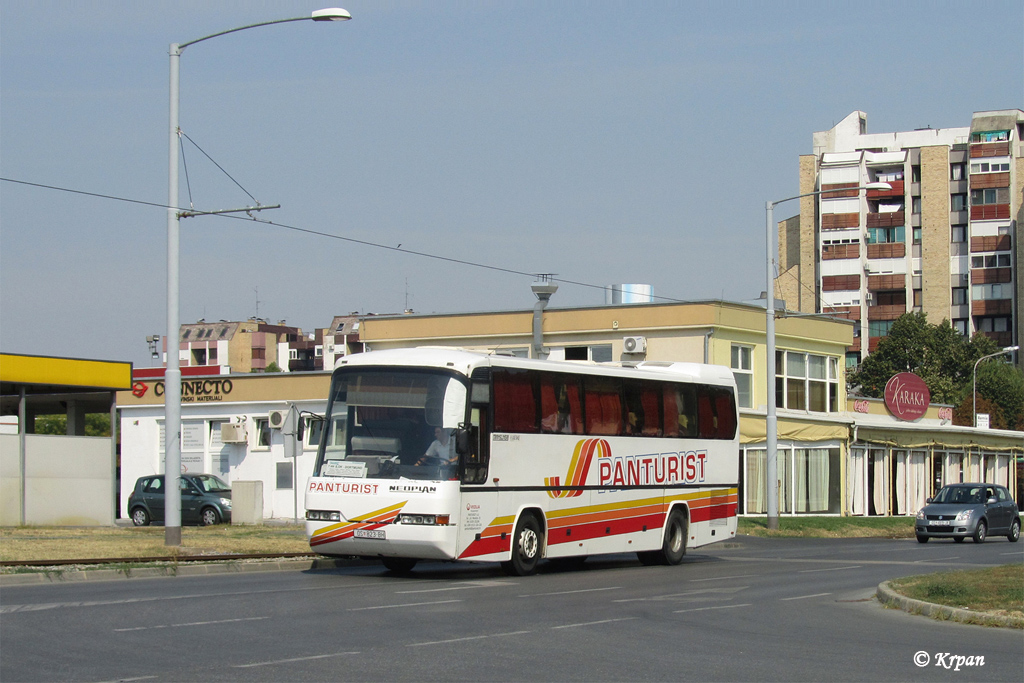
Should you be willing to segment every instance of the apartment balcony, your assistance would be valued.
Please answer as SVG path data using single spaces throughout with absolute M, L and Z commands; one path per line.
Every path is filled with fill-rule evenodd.
M 905 243 L 899 242 L 891 243 L 879 243 L 867 245 L 867 256 L 869 259 L 892 258 L 901 258 L 905 256 L 906 252 L 906 247 Z
M 984 284 L 1007 283 L 1012 282 L 1012 268 L 982 268 L 971 270 L 971 284 Z
M 1012 313 L 1012 299 L 987 299 L 985 300 L 974 300 L 972 306 L 972 312 L 974 316 L 985 316 L 1008 315 Z
M 1010 188 L 1010 176 L 1009 172 L 999 172 L 997 173 L 992 173 L 974 174 L 970 175 L 970 185 L 972 189 Z
M 896 227 L 905 225 L 905 211 L 895 211 L 897 212 L 879 213 L 867 213 L 867 228 L 890 227 Z
M 853 182 L 851 183 L 844 183 L 822 184 L 821 187 L 822 194 L 820 195 L 822 199 L 851 198 L 857 197 L 859 193 L 859 183 Z
M 844 319 L 855 321 L 859 321 L 861 316 L 861 306 L 839 306 L 833 307 L 823 306 L 822 310 L 822 314 Z
M 868 276 L 868 290 L 873 292 L 877 291 L 905 289 L 906 285 L 906 279 L 904 274 L 888 274 L 884 275 L 872 275 Z
M 830 230 L 860 227 L 860 213 L 841 213 L 839 214 L 823 214 L 821 217 L 821 230 Z
M 894 197 L 904 197 L 904 183 L 903 179 L 898 181 L 888 181 L 892 188 L 888 190 L 867 190 L 866 195 L 868 199 L 876 199 Z
M 883 336 L 878 336 L 876 337 L 869 337 L 868 348 L 869 353 L 874 352 L 877 348 L 879 341 L 885 337 Z
M 1010 143 L 1008 142 L 983 143 L 975 143 L 970 145 L 970 158 L 1002 157 L 1010 155 Z
M 980 333 L 994 340 L 999 346 L 1004 347 L 1012 345 L 1012 332 L 1008 331 L 997 332 L 991 331 L 982 331 Z
M 985 205 L 972 205 L 970 208 L 970 221 L 984 220 L 1005 219 L 1010 219 L 1010 204 L 987 204 Z
M 855 337 L 851 345 L 847 347 L 847 350 L 853 352 L 859 352 L 861 349 L 861 337 Z
M 895 305 L 881 305 L 868 307 L 868 320 L 894 320 L 898 318 L 902 315 L 907 312 L 906 304 L 899 304 Z
M 318 371 L 323 369 L 323 361 L 322 356 L 318 358 L 302 358 L 289 360 L 288 368 L 290 372 Z
M 856 291 L 860 289 L 860 275 L 847 275 L 825 276 L 821 278 L 821 283 L 822 291 Z
M 851 259 L 858 259 L 860 255 L 860 244 L 841 244 L 837 245 L 823 245 L 821 259 L 826 260 Z
M 1007 234 L 994 236 L 972 237 L 970 243 L 972 253 L 1004 251 L 1010 251 L 1011 247 L 1011 236 Z

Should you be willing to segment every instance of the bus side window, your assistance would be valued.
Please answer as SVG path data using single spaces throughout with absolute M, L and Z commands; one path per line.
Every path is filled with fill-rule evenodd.
M 469 452 L 460 456 L 461 480 L 463 484 L 482 484 L 487 482 L 490 435 L 487 428 L 487 411 L 485 406 L 474 406 L 471 411 L 471 417 L 469 427 Z
M 538 409 L 533 386 L 534 372 L 496 369 L 493 374 L 493 390 L 494 428 L 496 432 L 527 433 L 539 433 Z

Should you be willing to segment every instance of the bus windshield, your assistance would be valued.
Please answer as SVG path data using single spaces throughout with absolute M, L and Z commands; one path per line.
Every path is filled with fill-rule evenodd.
M 445 480 L 457 478 L 458 458 L 455 447 L 455 431 L 467 418 L 467 387 L 460 380 L 441 371 L 359 368 L 339 370 L 333 378 L 325 425 L 325 433 L 321 441 L 314 476 L 387 479 L 399 478 Z

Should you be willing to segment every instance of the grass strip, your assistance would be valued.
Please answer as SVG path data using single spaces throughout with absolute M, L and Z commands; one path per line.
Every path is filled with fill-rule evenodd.
M 1016 564 L 981 569 L 941 572 L 933 574 L 904 577 L 890 582 L 890 587 L 900 594 L 910 598 L 957 608 L 988 612 L 1007 616 L 1024 617 L 1024 565 Z
M 768 530 L 767 517 L 741 517 L 738 521 L 738 534 L 766 537 L 798 537 L 831 538 L 873 537 L 892 538 L 912 538 L 914 534 L 914 519 L 910 517 L 814 516 L 779 517 L 779 528 L 775 530 Z

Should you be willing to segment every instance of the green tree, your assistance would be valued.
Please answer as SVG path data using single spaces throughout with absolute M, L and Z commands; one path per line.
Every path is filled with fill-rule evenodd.
M 67 429 L 67 416 L 62 414 L 54 414 L 52 415 L 36 415 L 34 425 L 36 434 L 53 435 L 66 435 Z M 111 432 L 109 414 L 101 413 L 88 413 L 85 417 L 85 436 L 110 436 Z
M 977 370 L 977 413 L 989 413 L 991 428 L 1024 431 L 1024 373 L 1011 364 L 1005 361 L 1005 357 L 998 357 L 981 362 Z M 954 412 L 954 424 L 970 426 L 972 424 L 975 402 L 969 385 L 963 399 Z
M 880 340 L 876 350 L 869 355 L 856 370 L 847 375 L 847 383 L 851 394 L 880 398 L 884 396 L 885 385 L 893 375 L 902 372 L 912 372 L 920 376 L 929 388 L 933 402 L 957 405 L 962 401 L 964 394 L 970 392 L 973 364 L 979 357 L 998 350 L 999 346 L 991 339 L 979 333 L 969 340 L 955 331 L 947 319 L 937 325 L 929 324 L 925 313 L 912 312 L 905 314 L 895 321 L 888 335 Z

